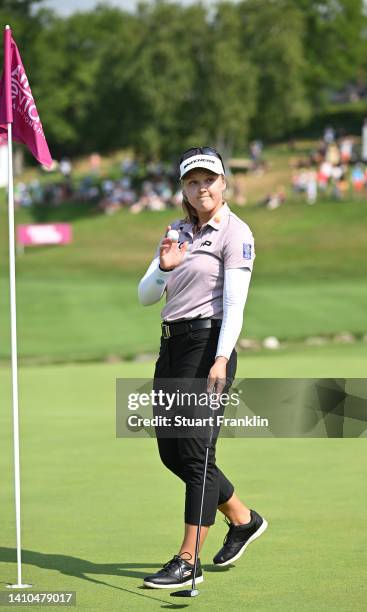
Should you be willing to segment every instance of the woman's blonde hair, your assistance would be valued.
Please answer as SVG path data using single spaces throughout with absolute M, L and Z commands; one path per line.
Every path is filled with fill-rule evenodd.
M 192 223 L 193 225 L 197 225 L 199 220 L 197 213 L 195 209 L 190 203 L 188 199 L 185 194 L 183 194 L 182 203 L 182 207 L 185 214 L 186 215 L 184 221 Z

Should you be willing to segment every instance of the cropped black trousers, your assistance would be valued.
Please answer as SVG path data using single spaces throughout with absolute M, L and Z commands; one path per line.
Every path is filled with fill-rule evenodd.
M 161 379 L 173 378 L 178 379 L 207 379 L 210 369 L 214 363 L 220 329 L 221 328 L 200 329 L 165 339 L 161 338 L 160 352 L 155 368 L 153 387 L 157 390 L 163 387 Z M 159 428 L 156 428 L 157 441 L 160 456 L 163 463 L 167 468 L 185 482 L 186 489 L 184 518 L 186 523 L 197 526 L 199 518 L 203 474 L 206 449 L 208 445 L 208 438 L 196 436 L 186 437 L 161 437 Z M 209 526 L 214 523 L 217 507 L 230 499 L 235 488 L 216 464 L 215 448 L 219 430 L 217 428 L 209 446 L 208 462 L 202 521 L 202 525 Z M 237 355 L 234 349 L 227 364 L 226 384 L 224 392 L 228 392 L 235 376 L 237 365 Z M 219 409 L 218 414 L 223 414 L 224 407 Z

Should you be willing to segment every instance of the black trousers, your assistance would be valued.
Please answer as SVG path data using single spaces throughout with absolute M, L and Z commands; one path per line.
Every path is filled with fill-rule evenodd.
M 220 328 L 210 328 L 197 330 L 166 339 L 161 338 L 160 352 L 156 364 L 153 385 L 155 389 L 163 388 L 160 379 L 168 378 L 207 379 L 210 369 L 214 363 Z M 186 483 L 185 508 L 185 523 L 194 525 L 198 524 L 199 517 L 203 474 L 206 449 L 208 442 L 207 438 L 197 437 L 179 437 L 175 438 L 161 437 L 159 428 L 156 428 L 157 442 L 161 459 L 164 465 Z M 203 508 L 202 525 L 207 526 L 214 524 L 217 507 L 230 499 L 234 491 L 234 487 L 216 464 L 215 449 L 219 430 L 216 430 L 209 447 L 207 475 Z M 237 354 L 234 349 L 227 364 L 227 379 L 225 393 L 229 390 L 235 376 L 237 365 Z

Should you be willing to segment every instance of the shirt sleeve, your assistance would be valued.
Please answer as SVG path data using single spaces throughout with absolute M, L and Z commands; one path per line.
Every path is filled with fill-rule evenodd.
M 233 221 L 230 225 L 225 235 L 226 235 L 223 246 L 223 254 L 224 270 L 239 268 L 245 268 L 252 270 L 255 257 L 254 237 L 249 227 L 244 223 Z
M 240 268 L 236 269 L 230 269 L 225 271 L 224 276 L 223 308 L 223 318 L 216 353 L 216 357 L 223 356 L 229 359 L 237 341 L 241 331 L 243 322 L 243 313 L 248 293 L 251 276 L 251 271 L 247 268 Z
M 152 305 L 160 300 L 165 290 L 168 279 L 172 271 L 164 271 L 159 268 L 159 256 L 154 258 L 145 274 L 141 280 L 138 287 L 138 295 L 140 303 L 145 306 Z
M 155 252 L 154 258 L 145 274 L 141 280 L 138 287 L 138 295 L 140 303 L 145 306 L 154 304 L 160 300 L 166 288 L 168 279 L 173 270 L 169 271 L 164 271 L 159 268 L 160 254 L 160 248 L 164 235 L 159 242 Z M 183 222 L 179 219 L 170 223 L 172 229 L 179 229 Z

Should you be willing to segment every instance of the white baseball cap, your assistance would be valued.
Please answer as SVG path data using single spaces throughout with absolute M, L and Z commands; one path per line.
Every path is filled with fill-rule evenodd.
M 203 168 L 211 171 L 216 174 L 225 174 L 224 167 L 220 158 L 214 155 L 199 154 L 195 154 L 183 160 L 180 164 L 180 179 L 182 179 L 186 173 L 193 169 L 198 168 Z

